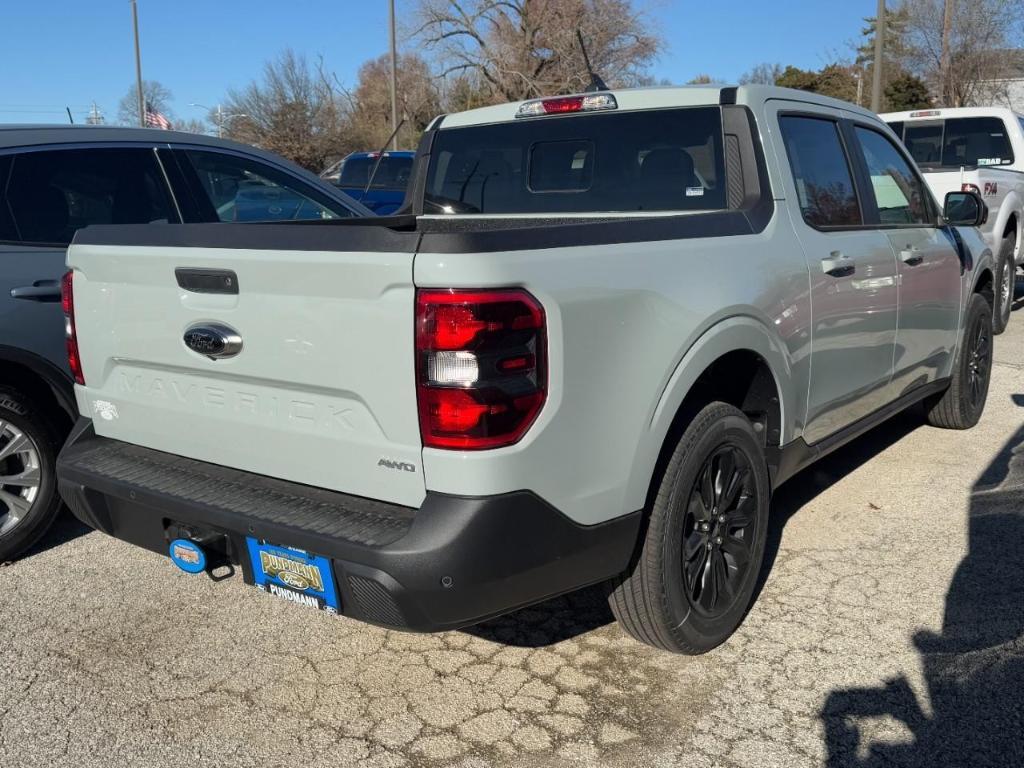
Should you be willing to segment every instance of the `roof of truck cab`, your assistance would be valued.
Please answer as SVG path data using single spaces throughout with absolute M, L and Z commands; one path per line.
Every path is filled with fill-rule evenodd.
M 887 122 L 904 121 L 931 121 L 952 118 L 977 117 L 1000 117 L 1006 119 L 1024 119 L 1023 116 L 1006 107 L 993 106 L 987 107 L 934 108 L 888 113 L 884 113 L 879 116 Z
M 847 110 L 877 120 L 877 116 L 868 110 L 851 103 L 809 92 L 775 86 L 709 84 L 686 86 L 664 86 L 610 90 L 605 92 L 614 96 L 618 104 L 617 111 L 621 111 L 727 104 L 745 105 L 754 109 L 773 99 L 813 104 L 835 109 Z M 521 104 L 537 99 L 528 99 L 446 115 L 434 126 L 443 129 L 513 121 Z

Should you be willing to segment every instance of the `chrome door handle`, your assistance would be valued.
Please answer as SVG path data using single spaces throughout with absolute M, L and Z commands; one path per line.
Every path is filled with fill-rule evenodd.
M 918 248 L 907 248 L 900 251 L 900 255 L 901 261 L 905 264 L 912 266 L 922 263 L 924 261 L 924 257 Z
M 822 259 L 821 262 L 823 272 L 833 277 L 844 277 L 855 273 L 855 263 L 853 259 L 839 251 L 832 251 L 829 258 Z
M 61 290 L 59 281 L 55 280 L 39 280 L 34 282 L 31 286 L 23 286 L 12 288 L 10 294 L 12 298 L 47 302 L 60 300 L 61 294 Z

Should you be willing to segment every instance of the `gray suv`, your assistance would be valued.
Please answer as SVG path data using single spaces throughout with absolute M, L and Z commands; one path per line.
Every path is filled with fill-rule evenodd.
M 55 489 L 54 464 L 57 452 L 77 415 L 59 304 L 66 249 L 77 229 L 93 224 L 171 224 L 226 221 L 272 221 L 346 218 L 371 214 L 365 207 L 280 157 L 247 146 L 198 135 L 146 129 L 73 126 L 0 126 L 0 561 L 16 556 L 42 535 L 58 512 L 59 498 Z

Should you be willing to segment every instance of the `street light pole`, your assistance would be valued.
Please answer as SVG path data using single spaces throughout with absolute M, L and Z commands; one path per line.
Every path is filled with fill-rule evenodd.
M 140 127 L 145 127 L 145 109 L 141 63 L 138 21 L 137 4 L 137 0 L 130 0 L 132 12 L 134 36 L 134 44 L 136 71 L 137 100 L 139 121 Z
M 882 82 L 886 12 L 885 0 L 878 0 L 875 30 L 875 42 L 871 105 L 871 110 L 877 113 L 881 111 Z
M 392 150 L 398 150 L 398 138 L 397 131 L 398 121 L 397 98 L 397 62 L 396 39 L 395 0 L 389 0 L 390 52 L 390 77 L 391 99 L 391 121 L 392 129 L 395 133 L 392 140 Z
M 224 114 L 222 104 L 218 103 L 215 108 L 211 108 L 203 104 L 191 102 L 189 106 L 201 108 L 207 110 L 208 115 L 213 112 L 217 113 L 215 122 L 217 127 L 217 134 L 218 138 L 223 138 L 223 128 L 226 121 L 233 118 L 250 117 L 245 113 L 234 113 Z

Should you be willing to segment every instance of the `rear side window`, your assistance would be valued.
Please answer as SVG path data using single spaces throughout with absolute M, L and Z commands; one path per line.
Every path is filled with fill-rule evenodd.
M 901 140 L 903 139 L 904 122 L 900 121 L 895 121 L 897 122 L 886 123 Z
M 410 179 L 413 162 L 413 158 L 406 156 L 398 156 L 384 155 L 374 173 L 374 168 L 378 158 L 365 156 L 348 158 L 342 164 L 338 183 L 341 187 L 364 189 L 372 176 L 373 181 L 369 189 L 404 191 Z
M 779 121 L 793 175 L 804 220 L 813 227 L 827 227 L 860 225 L 863 221 L 849 163 L 840 137 L 838 124 L 832 120 L 798 116 L 782 116 Z
M 546 117 L 497 124 L 440 130 L 435 138 L 428 173 L 425 202 L 427 213 L 479 213 L 492 214 L 719 210 L 727 207 L 720 108 L 714 106 L 677 109 Z
M 178 221 L 152 149 L 110 148 L 26 152 L 15 156 L 6 189 L 6 199 L 19 242 L 66 246 L 79 228 L 94 224 L 123 224 L 164 223 Z
M 230 154 L 199 150 L 185 150 L 184 154 L 198 178 L 201 191 L 212 209 L 205 214 L 223 222 L 256 222 L 328 219 L 351 216 L 352 212 L 340 204 L 318 193 L 282 171 L 251 159 Z
M 1014 155 L 1005 124 L 998 117 L 972 117 L 968 118 L 951 118 L 947 120 L 923 123 L 909 122 L 905 126 L 904 142 L 914 160 L 919 166 L 935 168 L 951 168 L 1000 165 L 1008 165 L 1014 163 Z
M 931 224 L 927 193 L 922 182 L 890 140 L 881 134 L 868 128 L 857 126 L 855 130 L 869 173 L 878 210 L 880 223 L 884 225 L 917 224 Z

